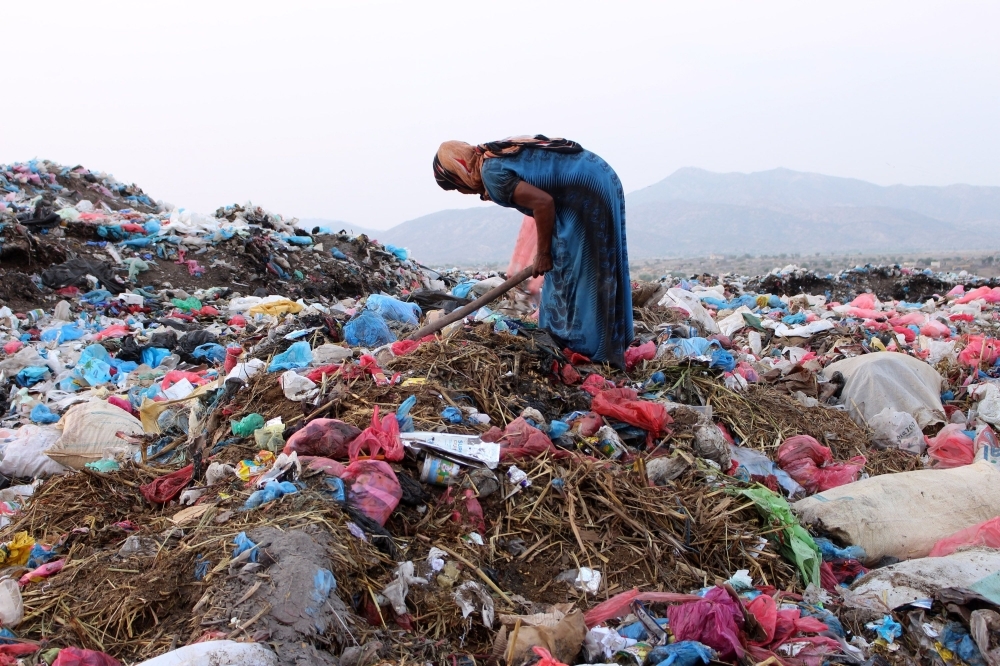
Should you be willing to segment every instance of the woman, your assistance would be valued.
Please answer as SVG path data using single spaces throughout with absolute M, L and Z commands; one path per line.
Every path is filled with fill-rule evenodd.
M 633 339 L 631 294 L 626 245 L 624 196 L 619 178 L 604 160 L 571 141 L 540 136 L 516 138 L 474 146 L 458 141 L 443 142 L 434 160 L 434 175 L 441 188 L 471 194 L 534 217 L 537 226 L 538 248 L 534 263 L 534 275 L 545 275 L 538 323 L 560 343 L 596 361 L 624 367 L 624 352 Z

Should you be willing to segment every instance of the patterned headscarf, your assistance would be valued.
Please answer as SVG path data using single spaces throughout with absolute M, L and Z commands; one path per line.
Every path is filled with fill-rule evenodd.
M 443 190 L 454 190 L 461 187 L 479 193 L 481 199 L 490 200 L 482 182 L 481 171 L 483 160 L 498 157 L 517 155 L 523 148 L 550 150 L 562 153 L 577 153 L 584 150 L 578 143 L 561 138 L 549 139 L 541 134 L 534 137 L 515 137 L 474 146 L 460 141 L 449 141 L 442 143 L 433 161 L 435 179 Z

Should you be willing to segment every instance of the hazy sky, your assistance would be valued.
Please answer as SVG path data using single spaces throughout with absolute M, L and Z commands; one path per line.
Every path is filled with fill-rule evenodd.
M 0 113 L 0 164 L 37 157 L 107 171 L 161 199 L 204 212 L 246 199 L 288 216 L 333 218 L 380 229 L 436 210 L 476 205 L 476 198 L 439 191 L 430 172 L 433 154 L 441 140 L 460 139 L 475 143 L 527 132 L 569 137 L 601 155 L 618 171 L 627 192 L 652 184 L 684 165 L 719 171 L 757 171 L 781 166 L 890 184 L 1000 184 L 1000 3 L 990 2 L 551 2 L 254 2 L 50 2 L 3 3 L 4 92 Z

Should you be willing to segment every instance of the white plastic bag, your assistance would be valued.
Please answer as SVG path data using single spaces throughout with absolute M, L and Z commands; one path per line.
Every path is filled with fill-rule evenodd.
M 285 396 L 288 400 L 297 401 L 301 401 L 313 397 L 319 392 L 314 382 L 303 376 L 298 374 L 293 370 L 288 370 L 280 376 L 279 381 Z
M 873 432 L 873 439 L 875 443 L 890 448 L 898 448 L 918 455 L 922 455 L 926 447 L 922 432 L 913 416 L 904 412 L 895 411 L 887 407 L 873 417 L 868 423 Z
M 979 399 L 977 407 L 977 415 L 980 420 L 991 425 L 1000 425 L 1000 390 L 993 384 L 988 383 L 977 386 L 972 392 L 973 397 Z
M 0 581 L 0 621 L 4 627 L 15 627 L 23 620 L 23 604 L 19 584 L 14 580 L 9 578 Z

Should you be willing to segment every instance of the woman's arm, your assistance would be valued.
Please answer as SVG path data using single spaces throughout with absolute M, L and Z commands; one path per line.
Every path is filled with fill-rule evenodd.
M 551 245 L 555 219 L 555 208 L 553 198 L 546 192 L 529 184 L 522 180 L 515 187 L 512 199 L 515 204 L 523 208 L 531 210 L 536 223 L 538 243 L 537 252 L 534 263 L 534 273 L 536 277 L 545 273 L 552 269 Z

